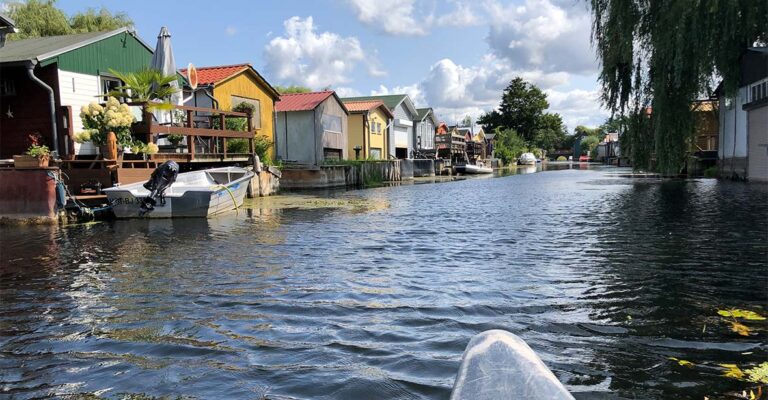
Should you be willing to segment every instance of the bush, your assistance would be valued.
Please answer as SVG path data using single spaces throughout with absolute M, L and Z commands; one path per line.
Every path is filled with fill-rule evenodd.
M 567 161 L 567 158 L 564 156 L 561 156 L 557 157 L 556 161 Z
M 703 171 L 703 174 L 705 178 L 717 178 L 719 174 L 719 171 L 717 166 L 711 166 Z
M 496 156 L 502 160 L 506 164 L 515 163 L 519 156 L 528 150 L 523 139 L 519 136 L 515 130 L 507 129 L 503 131 L 499 129 L 496 134 L 495 141 L 496 142 L 494 150 Z
M 227 139 L 227 153 L 248 153 L 249 149 L 248 148 L 248 143 L 247 139 Z

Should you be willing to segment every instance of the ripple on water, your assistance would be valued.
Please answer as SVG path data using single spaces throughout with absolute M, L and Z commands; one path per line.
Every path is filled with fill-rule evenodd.
M 463 351 L 471 336 L 486 329 L 506 329 L 522 336 L 578 398 L 699 398 L 743 387 L 740 383 L 720 377 L 719 362 L 746 365 L 768 359 L 765 323 L 754 322 L 755 337 L 738 337 L 715 313 L 718 308 L 739 307 L 765 313 L 768 245 L 768 221 L 768 189 L 764 186 L 711 181 L 624 180 L 597 170 L 565 170 L 481 180 L 470 179 L 435 185 L 407 185 L 353 192 L 333 192 L 327 199 L 313 200 L 311 194 L 250 204 L 242 213 L 206 220 L 124 221 L 63 227 L 0 228 L 0 395 L 29 398 L 91 392 L 107 398 L 125 392 L 174 397 L 178 395 L 206 398 L 287 398 L 326 399 L 391 398 L 406 399 L 447 398 Z M 681 368 L 668 357 L 690 359 L 698 368 Z

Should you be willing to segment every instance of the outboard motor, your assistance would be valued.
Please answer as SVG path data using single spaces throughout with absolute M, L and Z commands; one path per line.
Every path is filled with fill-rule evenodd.
M 140 201 L 140 215 L 152 212 L 158 203 L 163 207 L 165 204 L 165 190 L 175 182 L 179 171 L 179 165 L 175 162 L 170 160 L 163 163 L 153 171 L 150 178 L 143 186 L 150 192 L 148 196 Z

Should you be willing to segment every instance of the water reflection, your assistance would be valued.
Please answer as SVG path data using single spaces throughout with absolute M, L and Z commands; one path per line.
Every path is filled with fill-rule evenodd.
M 517 169 L 497 179 L 471 177 L 434 185 L 417 184 L 364 190 L 306 194 L 250 202 L 239 212 L 211 219 L 120 221 L 64 227 L 0 228 L 0 378 L 2 394 L 26 398 L 90 392 L 109 397 L 124 392 L 207 398 L 253 398 L 265 393 L 277 398 L 447 398 L 464 347 L 473 334 L 492 328 L 506 329 L 523 336 L 578 397 L 700 397 L 736 388 L 739 384 L 718 376 L 714 363 L 763 361 L 767 355 L 764 336 L 736 337 L 714 315 L 716 308 L 738 306 L 760 311 L 766 303 L 768 229 L 762 221 L 768 220 L 768 190 L 763 186 L 707 181 L 630 180 L 604 173 L 617 170 L 568 163 L 545 166 L 542 174 Z M 688 358 L 703 366 L 694 370 L 676 368 L 666 357 Z

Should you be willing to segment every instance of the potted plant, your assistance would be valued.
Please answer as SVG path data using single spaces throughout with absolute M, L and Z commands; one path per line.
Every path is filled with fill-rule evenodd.
M 84 127 L 90 131 L 89 137 L 92 142 L 99 147 L 100 151 L 103 155 L 107 154 L 106 148 L 108 136 L 110 132 L 114 133 L 117 139 L 118 152 L 121 152 L 124 148 L 129 147 L 133 144 L 130 128 L 135 119 L 128 105 L 120 103 L 116 98 L 110 96 L 104 106 L 97 103 L 93 102 L 81 108 L 80 116 Z
M 45 145 L 41 144 L 41 136 L 38 134 L 29 135 L 30 146 L 24 155 L 14 155 L 14 167 L 19 169 L 30 168 L 47 168 L 49 164 L 50 154 L 50 149 Z
M 175 134 L 170 134 L 166 136 L 166 139 L 176 148 L 176 152 L 180 152 L 180 145 L 184 138 L 184 136 L 183 135 Z

